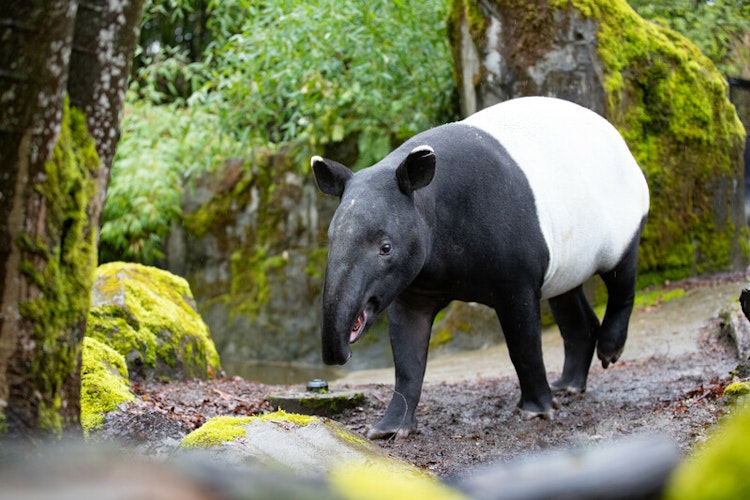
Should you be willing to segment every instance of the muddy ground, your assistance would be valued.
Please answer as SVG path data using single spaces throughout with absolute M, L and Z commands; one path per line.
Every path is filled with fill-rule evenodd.
M 516 376 L 486 377 L 458 382 L 427 383 L 417 412 L 419 427 L 418 433 L 405 439 L 381 441 L 381 445 L 394 455 L 443 477 L 461 476 L 478 465 L 505 460 L 547 449 L 601 443 L 641 433 L 661 434 L 670 437 L 684 453 L 707 436 L 707 431 L 726 410 L 721 394 L 739 361 L 733 343 L 721 336 L 718 318 L 707 318 L 699 333 L 696 349 L 678 356 L 664 352 L 637 359 L 621 361 L 605 370 L 595 364 L 592 368 L 587 391 L 584 395 L 559 395 L 560 408 L 553 421 L 539 420 L 523 421 L 515 408 L 520 395 Z M 147 454 L 169 454 L 182 437 L 214 415 L 247 415 L 273 410 L 265 399 L 269 393 L 288 387 L 261 384 L 235 377 L 210 381 L 135 383 L 134 390 L 141 398 L 109 414 L 99 438 L 132 444 Z M 366 395 L 364 405 L 347 411 L 336 418 L 353 430 L 364 434 L 368 424 L 382 416 L 392 393 L 392 384 L 345 384 L 335 388 L 357 388 Z M 713 286 L 714 281 L 705 281 L 688 286 Z M 558 375 L 550 371 L 550 380 Z

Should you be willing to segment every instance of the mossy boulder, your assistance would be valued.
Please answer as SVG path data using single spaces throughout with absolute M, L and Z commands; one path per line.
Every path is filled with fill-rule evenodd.
M 84 337 L 83 342 L 81 380 L 81 423 L 85 434 L 97 429 L 104 423 L 104 414 L 114 409 L 123 402 L 132 401 L 136 398 L 130 389 L 129 376 L 125 360 L 121 354 L 106 345 L 91 337 Z
M 131 378 L 150 379 L 166 378 L 179 380 L 212 377 L 220 371 L 220 360 L 207 327 L 197 312 L 189 286 L 185 280 L 160 269 L 136 264 L 116 262 L 99 266 L 93 288 L 86 335 L 110 347 L 124 357 Z
M 748 231 L 745 222 L 743 196 L 743 168 L 744 130 L 728 97 L 727 83 L 717 69 L 690 41 L 666 27 L 640 18 L 624 0 L 493 0 L 485 3 L 474 0 L 454 0 L 451 18 L 451 33 L 463 112 L 467 114 L 499 101 L 527 95 L 549 95 L 571 100 L 603 114 L 619 129 L 645 174 L 651 191 L 651 210 L 642 237 L 639 261 L 642 285 L 699 273 L 741 267 L 746 263 Z

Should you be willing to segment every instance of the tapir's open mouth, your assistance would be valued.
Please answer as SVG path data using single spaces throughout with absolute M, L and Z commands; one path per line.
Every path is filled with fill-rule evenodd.
M 351 330 L 350 335 L 349 342 L 353 343 L 357 342 L 364 332 L 367 321 L 367 314 L 364 309 L 357 317 L 353 326 Z

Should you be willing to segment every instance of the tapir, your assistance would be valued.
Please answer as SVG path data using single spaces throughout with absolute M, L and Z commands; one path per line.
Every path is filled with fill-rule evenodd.
M 351 345 L 359 340 L 378 314 L 385 310 L 395 368 L 395 390 L 384 417 L 368 429 L 369 438 L 404 437 L 417 430 L 415 411 L 421 395 L 432 325 L 436 314 L 454 300 L 477 302 L 495 309 L 520 385 L 520 414 L 525 418 L 552 418 L 558 405 L 552 391 L 584 392 L 595 350 L 605 368 L 623 353 L 634 299 L 639 240 L 649 207 L 649 191 L 643 174 L 619 132 L 605 118 L 579 105 L 553 98 L 528 97 L 510 100 L 482 110 L 461 121 L 442 125 L 415 135 L 376 164 L 355 173 L 340 163 L 314 155 L 310 163 L 320 191 L 341 198 L 328 228 L 329 250 L 322 296 L 322 360 L 327 364 L 345 364 L 351 356 Z M 565 357 L 560 377 L 549 385 L 542 356 L 540 300 L 547 298 L 563 339 Z M 607 288 L 606 312 L 600 324 L 585 296 L 581 284 L 597 273 Z

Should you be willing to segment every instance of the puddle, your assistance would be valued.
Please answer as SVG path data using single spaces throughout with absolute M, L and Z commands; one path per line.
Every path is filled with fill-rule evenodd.
M 243 360 L 239 361 L 229 360 L 222 360 L 222 367 L 228 376 L 239 376 L 247 380 L 272 385 L 286 385 L 303 384 L 312 379 L 334 380 L 343 376 L 345 372 L 339 369 L 323 365 L 316 365 L 282 362 L 273 362 L 258 360 Z

